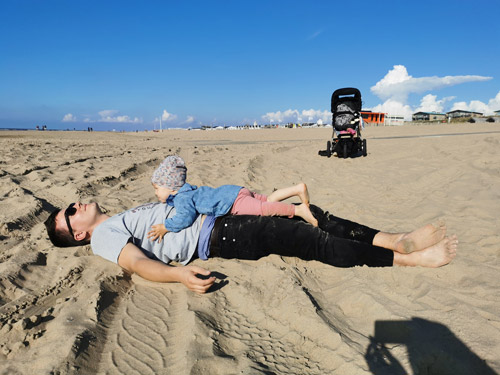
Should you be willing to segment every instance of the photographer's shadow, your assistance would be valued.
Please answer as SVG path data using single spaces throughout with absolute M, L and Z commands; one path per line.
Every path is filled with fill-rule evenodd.
M 370 343 L 364 356 L 371 371 L 374 375 L 404 375 L 408 374 L 400 363 L 391 353 L 386 344 L 398 344 L 406 346 L 408 358 L 413 374 L 440 375 L 478 374 L 487 375 L 498 375 L 484 361 L 474 353 L 449 330 L 445 325 L 419 318 L 414 318 L 406 321 L 375 321 L 375 336 L 370 338 Z

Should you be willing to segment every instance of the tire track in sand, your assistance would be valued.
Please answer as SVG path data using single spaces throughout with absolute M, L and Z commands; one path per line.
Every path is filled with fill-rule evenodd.
M 134 284 L 123 299 L 115 313 L 108 321 L 107 340 L 104 346 L 98 370 L 98 374 L 139 374 L 143 375 L 167 373 L 180 374 L 186 373 L 188 356 L 186 354 L 189 342 L 184 333 L 192 331 L 192 323 L 194 319 L 194 314 L 189 318 L 186 295 L 184 291 L 178 293 L 166 288 Z

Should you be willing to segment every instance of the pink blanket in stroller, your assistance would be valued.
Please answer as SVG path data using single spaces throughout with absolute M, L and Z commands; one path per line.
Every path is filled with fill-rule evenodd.
M 351 128 L 348 128 L 348 129 L 344 131 L 340 131 L 339 134 L 347 134 L 356 135 L 357 131 Z

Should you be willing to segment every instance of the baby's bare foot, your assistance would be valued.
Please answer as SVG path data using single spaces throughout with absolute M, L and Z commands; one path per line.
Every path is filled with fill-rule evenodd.
M 301 204 L 295 207 L 295 216 L 298 216 L 302 218 L 307 222 L 316 227 L 318 226 L 318 222 L 311 212 L 309 206 L 304 203 Z
M 445 237 L 446 231 L 446 226 L 444 222 L 439 222 L 437 223 L 429 224 L 413 231 L 408 233 L 402 234 L 401 238 L 397 241 L 395 250 L 400 253 L 407 254 L 416 251 L 425 249 L 439 242 Z

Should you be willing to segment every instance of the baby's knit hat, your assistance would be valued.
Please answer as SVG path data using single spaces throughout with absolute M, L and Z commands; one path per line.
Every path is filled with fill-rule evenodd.
M 152 183 L 173 190 L 177 190 L 181 188 L 184 184 L 186 180 L 187 169 L 184 161 L 180 156 L 172 155 L 165 158 L 165 159 L 156 170 L 155 170 L 151 179 Z

